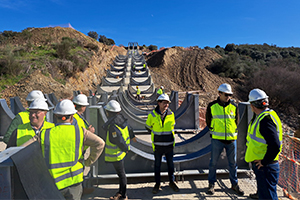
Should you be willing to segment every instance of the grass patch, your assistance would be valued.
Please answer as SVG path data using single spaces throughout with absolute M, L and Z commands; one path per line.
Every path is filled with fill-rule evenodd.
M 0 92 L 7 88 L 7 86 L 11 86 L 18 82 L 18 81 L 24 77 L 24 75 L 14 76 L 4 75 L 0 77 Z

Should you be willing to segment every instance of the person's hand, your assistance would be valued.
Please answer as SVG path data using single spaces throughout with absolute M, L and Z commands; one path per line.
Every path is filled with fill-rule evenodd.
M 95 129 L 91 124 L 88 129 L 90 132 L 95 133 Z
M 137 142 L 137 141 L 136 137 L 135 137 L 131 139 L 133 142 Z
M 261 160 L 255 160 L 254 162 L 258 169 L 259 169 L 264 166 L 261 164 Z

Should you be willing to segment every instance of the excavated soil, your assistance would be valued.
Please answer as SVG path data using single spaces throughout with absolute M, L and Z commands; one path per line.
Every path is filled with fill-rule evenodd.
M 191 49 L 186 49 L 179 47 L 172 47 L 174 48 L 165 49 L 159 52 L 147 55 L 147 62 L 150 69 L 153 80 L 156 86 L 162 85 L 165 87 L 167 92 L 174 90 L 181 91 L 184 93 L 187 91 L 193 91 L 199 94 L 200 98 L 200 106 L 206 107 L 209 102 L 217 98 L 217 89 L 221 83 L 228 83 L 233 86 L 233 90 L 236 86 L 236 84 L 232 79 L 228 78 L 218 77 L 220 76 L 211 73 L 207 68 L 214 60 L 221 58 L 221 56 L 213 51 L 209 50 L 201 49 L 197 48 Z

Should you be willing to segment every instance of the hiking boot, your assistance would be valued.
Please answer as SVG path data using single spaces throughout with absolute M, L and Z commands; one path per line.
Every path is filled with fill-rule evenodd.
M 174 190 L 172 191 L 179 192 L 179 188 L 178 187 L 175 183 L 176 182 L 170 182 L 169 185 L 170 188 Z
M 253 199 L 259 199 L 257 191 L 256 193 L 250 194 L 249 197 Z
M 156 183 L 152 191 L 153 194 L 157 194 L 159 192 L 160 184 L 158 184 Z
M 232 186 L 232 188 L 231 189 L 235 191 L 239 196 L 243 196 L 244 195 L 244 191 L 240 189 L 241 188 L 237 185 L 239 184 Z
M 207 191 L 207 194 L 213 195 L 215 192 L 214 188 L 214 184 L 209 184 L 209 187 Z
M 122 196 L 118 191 L 115 195 L 109 198 L 111 200 L 119 200 Z

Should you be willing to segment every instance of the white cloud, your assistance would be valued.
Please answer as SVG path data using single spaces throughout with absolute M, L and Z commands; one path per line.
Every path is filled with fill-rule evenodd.
M 9 9 L 13 9 L 18 10 L 18 9 L 23 7 L 31 3 L 27 1 L 17 0 L 0 0 L 0 7 Z

